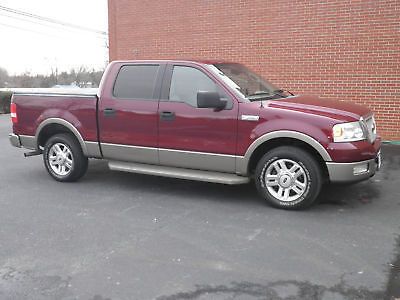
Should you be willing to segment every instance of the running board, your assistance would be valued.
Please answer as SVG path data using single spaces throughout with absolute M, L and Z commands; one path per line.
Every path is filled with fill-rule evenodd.
M 108 165 L 111 170 L 151 175 L 169 177 L 192 180 L 208 182 L 227 184 L 229 185 L 244 184 L 248 183 L 250 181 L 248 177 L 239 176 L 234 174 L 225 173 L 208 171 L 196 170 L 163 166 L 135 163 L 115 161 L 109 161 Z

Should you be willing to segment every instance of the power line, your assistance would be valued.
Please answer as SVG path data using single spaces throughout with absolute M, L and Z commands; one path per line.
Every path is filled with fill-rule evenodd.
M 42 34 L 47 36 L 56 37 L 57 37 L 57 36 L 46 33 L 33 30 L 24 28 L 17 26 L 12 25 L 3 23 L 0 22 L 0 26 L 3 26 L 11 28 L 20 30 L 34 33 L 38 34 Z
M 2 16 L 8 18 L 15 19 L 13 20 L 18 20 L 23 22 L 27 22 L 41 26 L 53 29 L 60 29 L 59 25 L 53 24 L 49 24 L 38 22 L 37 21 L 24 18 L 13 15 L 8 15 L 7 12 L 1 12 L 0 10 L 0 17 Z M 75 32 L 73 31 L 77 29 L 67 28 L 63 28 L 63 29 L 68 31 L 69 32 Z M 99 36 L 97 37 L 102 39 L 107 38 L 106 36 L 102 36 L 102 37 Z M 89 34 L 88 32 L 87 34 Z
M 3 23 L 0 22 L 0 26 L 3 26 L 19 30 L 27 32 L 36 33 L 34 34 L 39 34 L 51 37 L 65 40 L 65 38 L 59 35 L 56 35 L 43 32 L 39 31 L 37 31 L 21 27 L 9 24 Z M 101 47 L 108 48 L 108 46 L 106 45 L 104 45 Z M 100 39 L 100 37 L 95 37 L 98 38 Z
M 30 13 L 19 10 L 14 9 L 0 5 L 0 10 L 7 11 L 7 12 L 31 18 L 37 19 L 41 21 L 47 22 L 60 25 L 90 32 L 103 35 L 107 35 L 107 32 L 94 29 L 74 24 L 61 21 L 51 18 L 45 17 Z

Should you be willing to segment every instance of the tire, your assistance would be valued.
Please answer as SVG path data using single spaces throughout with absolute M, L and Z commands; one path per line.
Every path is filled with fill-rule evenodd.
M 255 172 L 255 184 L 260 195 L 271 205 L 278 208 L 294 210 L 305 209 L 314 203 L 320 192 L 323 181 L 321 169 L 317 161 L 307 152 L 298 147 L 288 146 L 282 146 L 271 150 L 264 155 L 258 163 Z
M 62 182 L 71 182 L 76 181 L 86 174 L 88 167 L 88 158 L 84 156 L 81 146 L 74 136 L 70 134 L 66 134 L 57 134 L 48 139 L 44 147 L 43 158 L 45 167 L 50 175 L 56 180 Z

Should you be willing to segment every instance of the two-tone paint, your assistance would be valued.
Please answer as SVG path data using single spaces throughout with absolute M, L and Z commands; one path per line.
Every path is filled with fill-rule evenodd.
M 333 143 L 332 126 L 338 123 L 356 121 L 371 114 L 367 108 L 344 102 L 325 100 L 312 96 L 295 96 L 282 99 L 259 102 L 250 102 L 239 97 L 234 91 L 207 68 L 208 62 L 184 61 L 115 61 L 107 67 L 100 86 L 98 95 L 22 94 L 14 94 L 12 100 L 17 106 L 19 122 L 13 125 L 12 144 L 31 149 L 41 150 L 46 140 L 46 134 L 59 130 L 70 132 L 77 138 L 86 156 L 138 164 L 158 166 L 250 176 L 252 171 L 249 167 L 253 156 L 259 148 L 279 139 L 298 141 L 307 144 L 324 164 L 331 181 L 345 181 L 365 179 L 375 173 L 375 159 L 380 148 L 380 138 L 350 143 Z M 186 103 L 167 100 L 173 65 L 180 65 L 194 67 L 205 73 L 227 93 L 229 104 L 226 109 L 219 111 L 193 107 Z M 130 64 L 153 65 L 160 65 L 153 100 L 135 99 L 119 99 L 112 95 L 115 79 L 121 67 Z M 371 163 L 368 172 L 356 178 L 349 173 L 354 165 L 361 162 Z M 160 117 L 166 113 L 174 113 L 174 119 L 169 121 Z

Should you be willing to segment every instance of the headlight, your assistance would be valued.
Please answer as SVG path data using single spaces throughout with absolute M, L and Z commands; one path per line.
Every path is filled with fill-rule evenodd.
M 354 122 L 338 124 L 337 124 L 333 126 L 333 138 L 334 142 L 347 142 L 358 141 L 366 139 L 366 137 L 365 133 L 362 128 L 360 122 L 356 121 Z

